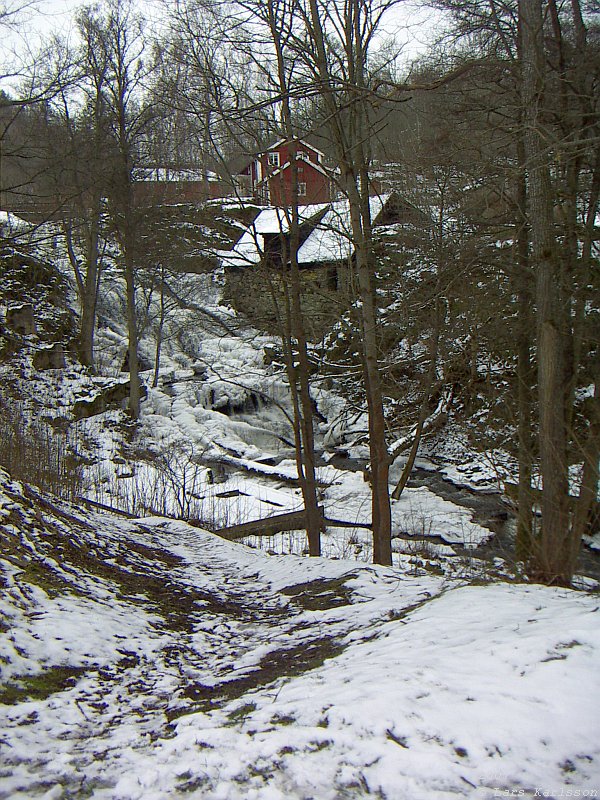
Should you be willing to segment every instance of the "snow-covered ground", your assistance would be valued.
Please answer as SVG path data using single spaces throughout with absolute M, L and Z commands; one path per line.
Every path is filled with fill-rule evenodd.
M 264 555 L 182 523 L 156 518 L 129 520 L 51 502 L 0 474 L 1 600 L 0 799 L 20 800 L 94 797 L 100 800 L 161 800 L 182 796 L 207 800 L 334 800 L 369 797 L 418 800 L 515 796 L 592 797 L 600 790 L 600 723 L 598 718 L 600 633 L 598 596 L 565 590 L 515 584 L 470 585 L 429 573 L 417 577 L 404 571 L 333 560 Z
M 154 389 L 152 369 L 143 374 L 148 393 L 133 441 L 120 413 L 112 410 L 78 421 L 76 434 L 86 445 L 83 495 L 93 500 L 138 514 L 146 512 L 198 519 L 213 529 L 300 509 L 301 500 L 293 457 L 290 394 L 284 371 L 271 356 L 278 350 L 278 337 L 258 332 L 222 301 L 222 275 L 179 275 L 176 294 L 184 299 L 170 308 L 163 334 L 160 380 Z M 364 526 L 370 523 L 370 489 L 359 468 L 369 459 L 363 436 L 368 426 L 365 414 L 336 393 L 334 382 L 326 385 L 316 380 L 312 389 L 318 411 L 316 441 L 325 465 L 334 453 L 343 449 L 350 459 L 319 468 L 320 499 L 327 517 L 349 525 L 328 528 L 323 538 L 324 555 L 371 561 L 371 533 Z M 43 404 L 46 417 L 68 419 L 74 404 L 93 403 L 103 392 L 126 388 L 128 376 L 120 371 L 127 351 L 127 337 L 120 316 L 122 286 L 118 280 L 109 282 L 102 295 L 96 351 L 103 377 L 92 377 L 71 361 L 66 371 L 35 372 L 25 358 L 17 371 L 11 365 L 9 380 L 20 372 L 26 379 L 13 389 L 31 404 Z M 430 552 L 452 554 L 452 548 L 472 550 L 490 539 L 492 532 L 465 507 L 438 495 L 427 486 L 409 487 L 392 505 L 395 563 L 402 564 L 404 554 L 429 541 Z M 504 453 L 473 453 L 465 430 L 454 424 L 431 439 L 424 439 L 418 464 L 478 492 L 500 492 L 504 480 L 514 478 L 514 469 Z M 304 552 L 307 543 L 303 533 L 254 544 L 280 552 Z M 140 341 L 142 360 L 152 364 L 154 356 L 154 298 Z M 405 458 L 400 456 L 391 469 L 391 488 L 400 476 Z
M 171 275 L 173 293 L 163 333 L 160 379 L 153 389 L 153 369 L 142 373 L 149 394 L 143 403 L 140 425 L 133 431 L 120 411 L 111 410 L 81 419 L 70 426 L 71 441 L 76 441 L 86 461 L 82 494 L 92 500 L 138 514 L 151 513 L 198 519 L 213 529 L 300 509 L 301 500 L 293 457 L 290 392 L 285 373 L 277 362 L 278 338 L 253 329 L 244 318 L 222 302 L 223 274 L 217 273 Z M 337 393 L 334 378 L 321 382 L 317 375 L 312 390 L 319 416 L 314 434 L 324 463 L 319 470 L 321 501 L 327 517 L 338 521 L 338 527 L 329 526 L 323 538 L 324 555 L 371 561 L 371 533 L 364 527 L 370 523 L 370 490 L 359 468 L 368 461 L 366 414 Z M 127 337 L 123 322 L 122 279 L 108 269 L 100 298 L 96 353 L 100 376 L 92 376 L 68 358 L 68 369 L 39 372 L 32 368 L 30 354 L 26 351 L 18 364 L 10 363 L 0 368 L 0 379 L 24 404 L 24 413 L 30 414 L 35 406 L 56 430 L 63 430 L 77 406 L 89 406 L 116 391 L 125 397 L 128 374 L 121 372 L 127 350 Z M 403 554 L 421 548 L 424 540 L 430 553 L 449 555 L 456 551 L 474 550 L 492 537 L 485 514 L 474 520 L 473 511 L 424 485 L 406 488 L 400 500 L 392 503 L 395 565 L 403 564 Z M 424 439 L 417 464 L 479 493 L 500 492 L 505 480 L 514 480 L 515 466 L 503 452 L 473 453 L 465 426 L 453 422 L 433 437 Z M 140 318 L 142 362 L 149 366 L 154 361 L 158 297 L 155 289 L 144 296 L 148 306 Z M 306 538 L 301 533 L 252 543 L 276 551 L 302 553 L 306 548 Z M 49 259 L 68 273 L 65 256 L 51 226 L 43 238 Z M 401 455 L 391 468 L 391 487 L 399 479 L 405 459 Z M 340 450 L 349 455 L 347 462 L 337 458 L 335 467 L 324 465 Z M 410 440 L 409 429 L 399 437 Z

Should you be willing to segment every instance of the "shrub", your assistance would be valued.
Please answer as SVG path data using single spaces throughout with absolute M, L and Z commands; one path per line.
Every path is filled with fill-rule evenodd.
M 0 397 L 0 463 L 11 475 L 14 479 L 37 486 L 41 490 L 72 501 L 80 493 L 83 481 L 82 466 L 75 450 L 72 446 L 66 433 L 55 430 L 47 420 L 31 417 L 27 414 L 23 402 Z

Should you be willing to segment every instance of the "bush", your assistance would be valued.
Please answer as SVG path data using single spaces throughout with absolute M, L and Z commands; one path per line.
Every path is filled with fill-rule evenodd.
M 34 485 L 43 491 L 71 500 L 81 493 L 83 478 L 82 466 L 65 433 L 56 430 L 44 419 L 28 418 L 23 403 L 0 397 L 0 464 L 17 480 Z

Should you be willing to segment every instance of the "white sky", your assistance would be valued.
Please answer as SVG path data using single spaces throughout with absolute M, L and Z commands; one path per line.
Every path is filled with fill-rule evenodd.
M 18 72 L 18 62 L 30 63 L 43 40 L 53 34 L 69 37 L 73 31 L 73 18 L 78 9 L 91 3 L 80 0 L 9 0 L 0 7 L 8 10 L 8 16 L 0 21 L 0 86 L 13 87 L 16 81 L 5 77 Z M 427 42 L 435 28 L 434 13 L 411 0 L 407 0 L 388 16 L 383 32 L 394 37 L 408 60 L 424 50 Z M 165 8 L 161 0 L 136 0 L 143 14 L 149 23 L 149 30 L 160 25 L 165 18 Z
M 74 32 L 74 18 L 77 11 L 82 7 L 95 4 L 85 0 L 7 0 L 0 8 L 9 12 L 4 18 L 0 18 L 0 88 L 14 90 L 18 83 L 18 78 L 12 77 L 19 74 L 21 66 L 32 63 L 44 40 L 53 35 L 69 38 Z M 142 7 L 144 16 L 149 21 L 156 18 L 160 0 L 135 0 Z
M 34 2 L 19 2 L 19 0 L 12 0 L 8 5 L 10 13 L 11 30 L 6 38 L 3 34 L 4 45 L 9 49 L 16 49 L 20 51 L 30 49 L 39 41 L 40 37 L 54 33 L 64 33 L 68 32 L 73 13 L 81 4 L 72 0 L 34 0 Z
M 7 36 L 6 31 L 2 26 L 3 50 L 12 49 L 27 49 L 44 37 L 54 34 L 58 34 L 68 36 L 73 26 L 73 19 L 76 13 L 81 8 L 95 3 L 84 0 L 9 0 L 0 7 L 8 8 L 11 22 L 17 22 L 10 29 Z M 149 20 L 157 16 L 158 0 L 137 0 L 136 4 L 143 10 L 143 15 Z

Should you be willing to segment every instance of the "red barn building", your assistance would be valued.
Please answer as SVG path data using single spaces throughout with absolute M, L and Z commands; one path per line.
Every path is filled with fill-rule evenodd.
M 173 205 L 183 203 L 193 203 L 198 204 L 210 199 L 224 198 L 232 193 L 232 187 L 224 182 L 213 172 L 196 169 L 184 168 L 154 167 L 136 170 L 133 187 L 135 203 L 142 205 Z
M 274 144 L 266 151 L 258 155 L 248 167 L 253 195 L 263 204 L 275 206 L 290 206 L 293 201 L 293 191 L 294 171 L 291 166 L 295 160 L 297 166 L 298 204 L 303 205 L 325 203 L 332 199 L 332 173 L 323 166 L 323 153 L 314 147 L 299 139 L 291 140 L 282 139 Z

